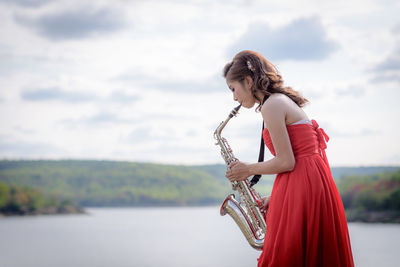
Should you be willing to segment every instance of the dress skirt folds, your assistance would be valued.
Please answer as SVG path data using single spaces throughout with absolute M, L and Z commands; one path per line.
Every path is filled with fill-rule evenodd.
M 311 124 L 300 124 L 288 125 L 287 129 L 295 158 L 295 166 L 292 171 L 281 173 L 276 176 L 266 217 L 267 229 L 263 251 L 258 261 L 258 267 L 314 267 L 318 266 L 329 267 L 354 266 L 346 218 L 340 196 L 332 177 L 329 164 L 325 154 L 326 142 L 330 139 L 318 125 L 314 119 Z M 268 130 L 264 128 L 263 137 L 266 145 L 274 156 L 275 153 Z

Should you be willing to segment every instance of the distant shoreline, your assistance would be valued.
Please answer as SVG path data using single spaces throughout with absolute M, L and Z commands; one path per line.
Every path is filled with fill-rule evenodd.
M 1 217 L 22 216 L 30 216 L 51 215 L 59 215 L 80 214 L 87 214 L 87 212 L 85 208 L 73 206 L 68 206 L 64 207 L 47 207 L 41 210 L 35 211 L 22 211 L 16 212 L 0 211 L 0 219 Z
M 400 212 L 395 210 L 379 211 L 371 211 L 365 212 L 367 211 L 346 210 L 346 217 L 348 222 L 354 222 L 375 223 L 400 223 Z
M 189 206 L 145 206 L 105 206 L 75 207 L 71 206 L 67 208 L 57 209 L 56 207 L 48 208 L 44 210 L 35 212 L 15 213 L 4 213 L 0 212 L 0 219 L 3 217 L 17 217 L 32 216 L 55 215 L 62 215 L 85 214 L 89 214 L 88 210 L 93 209 L 108 209 L 141 208 L 145 209 L 152 208 L 160 208 L 164 209 L 173 208 L 187 208 L 210 207 L 214 206 L 218 208 L 220 203 L 216 203 L 216 205 L 203 205 Z M 351 223 L 355 222 L 370 223 L 391 223 L 400 224 L 400 212 L 395 210 L 391 211 L 369 211 L 345 210 L 346 214 L 347 222 Z

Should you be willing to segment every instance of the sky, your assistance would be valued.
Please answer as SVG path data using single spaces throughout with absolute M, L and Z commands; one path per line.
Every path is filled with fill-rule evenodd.
M 298 91 L 310 101 L 304 109 L 310 118 L 315 119 L 330 137 L 326 153 L 332 166 L 400 165 L 399 119 L 400 105 L 400 2 L 391 0 L 281 1 L 233 0 L 175 1 L 107 0 L 0 0 L 0 150 L 0 159 L 81 159 L 114 160 L 190 165 L 224 163 L 213 138 L 213 131 L 236 105 L 222 75 L 223 66 L 238 52 L 245 49 L 258 51 L 277 66 L 286 84 Z M 223 132 L 237 158 L 246 162 L 256 162 L 258 155 L 262 121 L 261 114 L 252 109 L 241 108 L 239 115 L 231 120 Z M 266 158 L 272 158 L 267 151 Z

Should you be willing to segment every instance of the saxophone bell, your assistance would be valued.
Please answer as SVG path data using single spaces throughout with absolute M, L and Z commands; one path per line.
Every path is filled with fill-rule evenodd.
M 263 233 L 257 233 L 255 229 L 251 226 L 251 222 L 249 222 L 246 216 L 246 211 L 242 208 L 240 204 L 235 198 L 235 194 L 229 194 L 225 199 L 220 209 L 220 215 L 223 216 L 229 214 L 237 224 L 241 231 L 244 235 L 251 247 L 258 250 L 262 250 L 264 241 L 263 237 Z M 254 238 L 257 236 L 259 238 Z

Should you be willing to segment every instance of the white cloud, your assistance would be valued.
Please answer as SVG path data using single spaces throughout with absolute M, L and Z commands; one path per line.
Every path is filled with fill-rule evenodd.
M 250 24 L 247 31 L 243 34 L 237 42 L 233 44 L 229 50 L 229 54 L 233 54 L 239 51 L 247 49 L 257 51 L 264 55 L 268 55 L 273 61 L 292 60 L 321 60 L 326 58 L 338 48 L 338 44 L 334 41 L 329 39 L 319 17 L 312 17 L 308 18 L 300 18 L 292 21 L 288 24 L 272 30 L 268 24 L 261 22 Z
M 24 7 L 38 7 L 42 6 L 51 1 L 52 0 L 0 0 L 0 3 L 12 4 L 17 5 Z
M 399 145 L 393 142 L 400 127 L 394 123 L 400 110 L 395 100 L 399 99 L 398 81 L 375 83 L 370 82 L 378 73 L 381 80 L 397 79 L 397 59 L 392 56 L 398 55 L 398 21 L 391 3 L 382 4 L 376 0 L 323 2 L 319 1 L 189 1 L 29 1 L 8 1 L 2 0 L 0 13 L 3 19 L 0 29 L 0 128 L 0 156 L 11 158 L 94 158 L 193 164 L 223 162 L 212 136 L 214 130 L 236 104 L 221 75 L 223 65 L 234 56 L 234 52 L 226 52 L 236 43 L 260 50 L 278 66 L 287 84 L 302 92 L 311 102 L 305 109 L 311 118 L 315 118 L 332 138 L 328 145 L 328 157 L 333 165 L 384 164 L 390 155 L 398 155 Z M 245 108 L 224 132 L 237 157 L 245 161 L 256 161 L 259 150 L 261 115 Z M 16 16 L 30 22 L 30 26 L 15 21 Z M 400 161 L 394 156 L 390 158 L 391 165 Z
M 47 88 L 45 89 L 29 90 L 22 92 L 21 97 L 23 99 L 29 101 L 46 101 L 57 100 L 71 102 L 75 102 L 73 103 L 91 100 L 94 100 L 95 96 L 92 96 L 85 93 L 64 91 L 58 88 Z
M 43 36 L 48 39 L 58 41 L 63 40 L 87 38 L 95 34 L 113 32 L 121 29 L 124 25 L 123 15 L 121 12 L 113 11 L 109 9 L 89 10 L 86 8 L 71 10 L 64 10 L 61 12 L 46 14 L 41 15 L 35 19 L 22 14 L 15 15 L 15 21 L 26 27 L 35 29 Z

